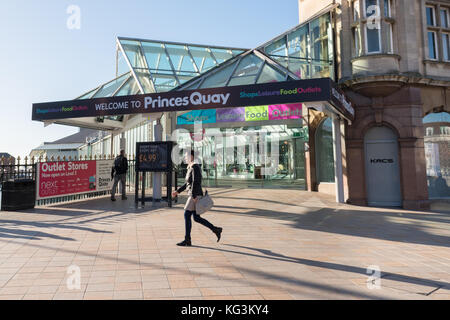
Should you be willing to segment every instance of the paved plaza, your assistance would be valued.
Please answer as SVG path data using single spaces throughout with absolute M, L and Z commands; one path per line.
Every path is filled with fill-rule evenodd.
M 153 206 L 149 203 L 143 208 L 135 209 L 132 194 L 124 201 L 111 202 L 108 197 L 38 208 L 21 212 L 0 212 L 0 299 L 450 299 L 450 213 L 440 207 L 439 211 L 425 212 L 360 207 L 335 203 L 333 197 L 324 194 L 282 189 L 228 189 L 210 188 L 209 192 L 215 200 L 214 210 L 205 214 L 205 218 L 224 229 L 221 241 L 217 244 L 215 235 L 208 229 L 193 222 L 192 247 L 179 247 L 175 244 L 184 238 L 183 198 L 172 208 Z M 77 266 L 80 273 L 80 289 L 68 287 L 67 282 L 77 274 Z M 381 271 L 381 278 L 369 278 L 374 271 L 367 273 L 367 268 Z

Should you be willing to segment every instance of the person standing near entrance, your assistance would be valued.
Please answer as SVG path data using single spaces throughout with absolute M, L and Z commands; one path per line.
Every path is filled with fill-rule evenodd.
M 111 192 L 111 200 L 115 202 L 115 195 L 118 183 L 121 182 L 122 196 L 122 200 L 127 200 L 126 193 L 126 175 L 128 168 L 128 161 L 125 155 L 125 150 L 121 150 L 119 155 L 115 158 L 113 167 L 111 172 L 111 176 L 113 179 L 113 184 Z
M 201 180 L 202 178 L 200 166 L 194 162 L 194 153 L 193 149 L 190 153 L 186 153 L 185 159 L 188 164 L 185 180 L 186 181 L 182 186 L 172 193 L 172 196 L 175 197 L 187 188 L 189 197 L 184 207 L 185 229 L 185 240 L 177 244 L 179 246 L 191 246 L 191 229 L 192 227 L 191 216 L 193 216 L 195 222 L 199 223 L 210 229 L 217 237 L 217 243 L 221 239 L 222 228 L 215 226 L 205 219 L 196 213 L 195 205 L 198 200 L 198 197 L 203 195 L 201 184 Z

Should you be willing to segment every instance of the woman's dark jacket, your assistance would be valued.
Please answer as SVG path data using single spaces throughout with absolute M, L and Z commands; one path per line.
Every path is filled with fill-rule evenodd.
M 201 170 L 199 164 L 194 164 L 190 167 L 188 167 L 188 170 L 186 176 L 186 181 L 181 187 L 176 190 L 179 194 L 187 188 L 188 192 L 188 195 L 193 196 L 191 197 L 196 198 L 198 195 L 203 196 L 203 193 L 201 185 L 201 178 L 202 180 Z

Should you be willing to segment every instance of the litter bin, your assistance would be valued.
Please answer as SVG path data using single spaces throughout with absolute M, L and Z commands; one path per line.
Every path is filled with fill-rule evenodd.
M 35 181 L 31 179 L 22 179 L 18 180 L 5 181 L 1 185 L 1 210 L 6 211 L 14 211 L 34 208 L 35 204 L 35 194 L 36 190 Z

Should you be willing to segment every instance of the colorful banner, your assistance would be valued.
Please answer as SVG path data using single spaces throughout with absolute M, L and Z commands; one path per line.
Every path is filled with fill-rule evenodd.
M 113 160 L 89 160 L 85 161 L 74 161 L 52 162 L 46 162 L 38 163 L 37 182 L 37 199 L 62 196 L 76 194 L 107 190 L 111 188 L 112 184 L 111 177 L 111 169 L 113 165 Z
M 244 122 L 245 120 L 245 108 L 243 107 L 238 107 L 234 108 L 230 108 L 216 109 L 216 122 L 220 123 L 221 122 Z
M 226 108 L 202 110 L 197 110 L 191 111 L 177 117 L 177 125 L 191 125 L 198 121 L 204 123 L 242 122 L 251 121 L 279 120 L 292 119 L 302 119 L 302 103 L 294 104 L 271 105 L 244 107 Z
M 268 111 L 268 106 L 254 106 L 250 107 L 246 107 L 245 110 L 245 121 L 260 121 L 269 120 Z
M 201 110 L 194 110 L 181 115 L 177 117 L 177 124 L 192 124 L 196 122 L 207 123 L 216 123 L 216 110 L 214 109 L 203 109 Z
M 281 105 L 270 105 L 268 106 L 269 112 L 269 120 L 273 120 L 294 119 L 301 119 L 302 117 L 302 105 L 300 102 L 299 104 Z

